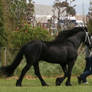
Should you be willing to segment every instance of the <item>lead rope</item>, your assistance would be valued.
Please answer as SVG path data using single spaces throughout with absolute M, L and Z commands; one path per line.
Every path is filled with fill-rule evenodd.
M 87 31 L 86 34 L 85 41 L 86 41 L 88 37 L 88 41 L 91 46 L 91 42 Z M 85 32 L 85 29 L 84 30 Z
M 88 35 L 88 32 L 86 32 L 86 30 L 84 29 L 85 33 L 86 33 L 85 42 L 87 39 L 88 38 L 88 41 L 91 46 L 91 41 L 90 41 L 89 35 Z M 83 25 L 82 26 L 83 28 L 86 27 L 86 25 L 83 20 Z M 84 25 L 84 26 L 83 25 Z

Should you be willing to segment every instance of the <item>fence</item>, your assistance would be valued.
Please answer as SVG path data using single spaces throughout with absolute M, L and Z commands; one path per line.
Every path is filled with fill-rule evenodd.
M 0 50 L 0 65 L 5 66 L 11 63 L 14 58 L 14 57 L 17 53 L 19 49 L 13 48 L 1 47 Z

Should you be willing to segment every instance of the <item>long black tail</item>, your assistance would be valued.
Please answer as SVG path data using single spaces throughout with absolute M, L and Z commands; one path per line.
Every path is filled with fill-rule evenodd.
M 4 76 L 8 77 L 13 75 L 14 71 L 20 63 L 23 57 L 24 51 L 24 49 L 26 48 L 22 47 L 15 58 L 12 64 L 8 66 L 2 67 L 0 69 L 0 75 L 4 75 Z

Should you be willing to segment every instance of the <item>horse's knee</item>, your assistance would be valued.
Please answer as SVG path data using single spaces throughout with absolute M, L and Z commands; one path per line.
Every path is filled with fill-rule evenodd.
M 34 72 L 36 76 L 39 76 L 39 72 L 40 74 L 39 70 L 36 70 L 35 68 L 35 72 Z
M 67 77 L 70 75 L 67 73 L 66 72 L 64 76 Z
M 35 70 L 35 75 L 39 76 L 38 75 L 38 72 L 36 71 Z

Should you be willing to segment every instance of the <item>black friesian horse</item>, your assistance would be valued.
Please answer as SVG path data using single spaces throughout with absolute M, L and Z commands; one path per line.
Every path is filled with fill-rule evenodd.
M 81 27 L 77 27 L 79 28 L 75 28 L 71 30 L 67 30 L 59 33 L 59 34 L 56 38 L 55 40 L 49 42 L 43 41 L 38 40 L 32 41 L 24 45 L 20 50 L 14 60 L 12 64 L 8 66 L 4 67 L 1 67 L 0 69 L 0 73 L 7 76 L 11 76 L 14 72 L 17 67 L 20 63 L 23 57 L 24 54 L 25 57 L 27 62 L 25 63 L 27 63 L 23 70 L 22 71 L 22 72 L 18 80 L 17 81 L 16 86 L 21 86 L 22 81 L 25 74 L 33 64 L 35 72 L 35 73 L 40 80 L 42 85 L 45 86 L 47 85 L 45 81 L 43 79 L 40 73 L 39 68 L 39 63 L 40 59 L 42 62 L 42 60 L 46 61 L 50 63 L 60 64 L 61 68 L 62 67 L 64 74 L 64 76 L 56 79 L 56 85 L 60 85 L 67 76 L 67 78 L 66 85 L 68 86 L 72 84 L 70 83 L 72 68 L 73 68 L 75 61 L 78 55 L 77 56 L 77 51 L 81 43 L 83 42 L 87 44 L 90 44 L 90 40 L 88 35 L 86 31 L 87 31 L 87 28 Z

